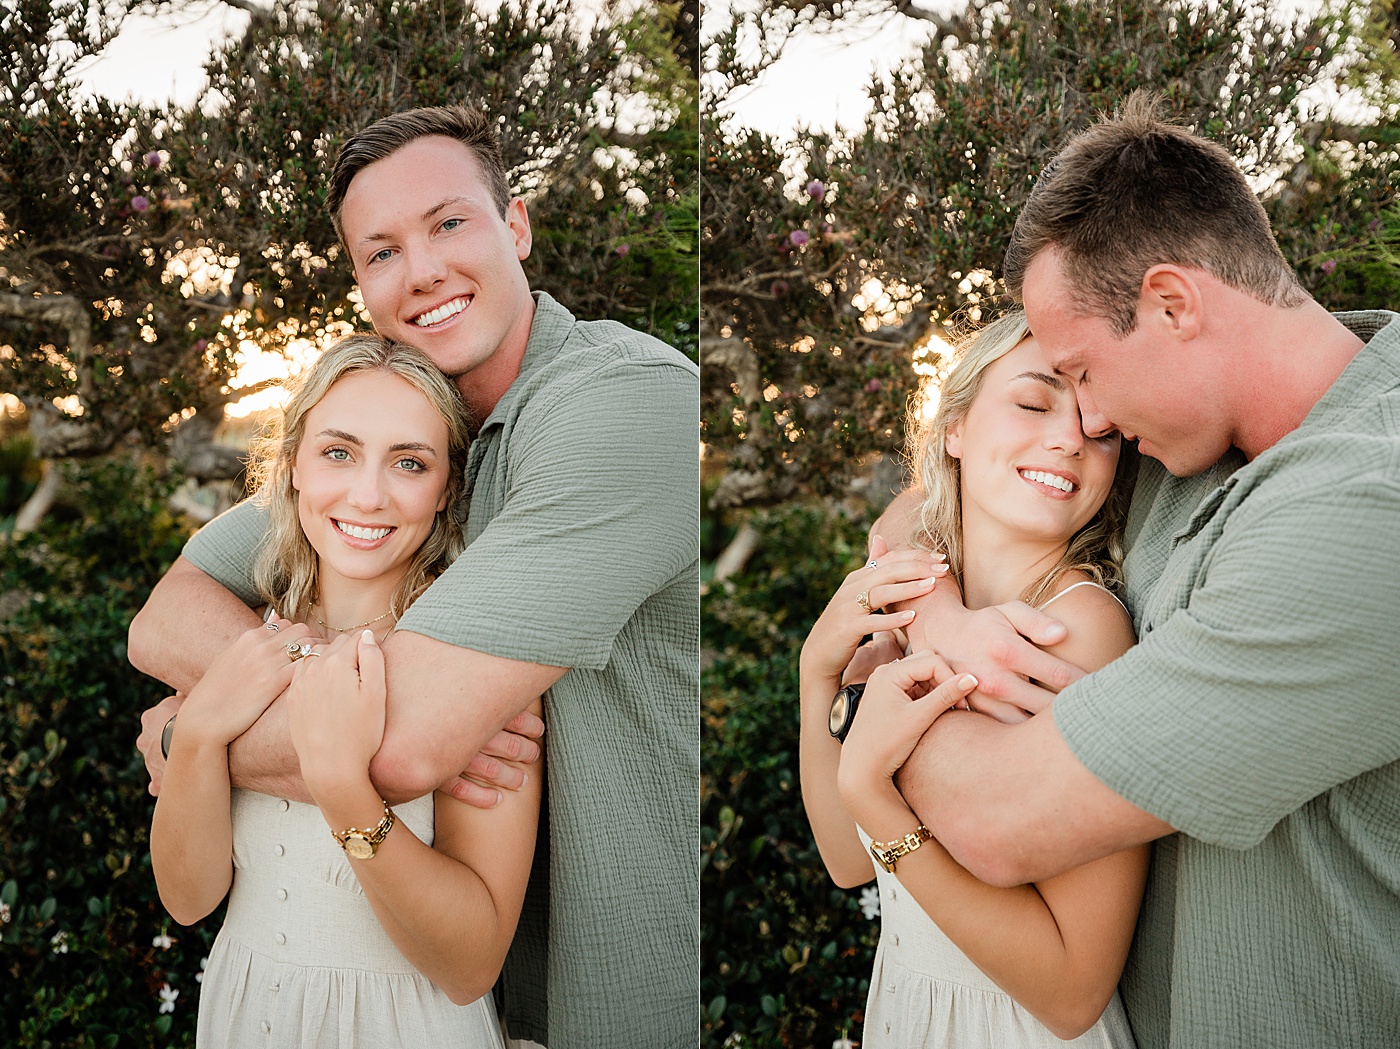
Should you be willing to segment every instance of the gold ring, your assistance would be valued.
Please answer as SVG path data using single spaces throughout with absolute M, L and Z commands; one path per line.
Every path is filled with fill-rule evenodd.
M 863 611 L 870 614 L 873 610 L 869 600 L 869 590 L 861 592 L 857 598 L 857 602 Z
M 290 661 L 294 662 L 309 655 L 312 651 L 312 644 L 308 641 L 303 641 L 299 642 L 289 642 L 286 647 L 287 656 Z

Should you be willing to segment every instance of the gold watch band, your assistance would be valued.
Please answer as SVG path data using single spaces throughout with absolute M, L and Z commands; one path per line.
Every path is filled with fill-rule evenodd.
M 878 864 L 887 872 L 894 873 L 898 859 L 916 850 L 925 842 L 933 839 L 933 834 L 921 823 L 914 831 L 890 842 L 871 842 L 869 851 Z
M 375 827 L 366 829 L 350 828 L 343 831 L 331 832 L 333 838 L 351 858 L 363 860 L 372 859 L 394 825 L 395 817 L 387 801 L 381 798 L 384 811 L 384 815 Z

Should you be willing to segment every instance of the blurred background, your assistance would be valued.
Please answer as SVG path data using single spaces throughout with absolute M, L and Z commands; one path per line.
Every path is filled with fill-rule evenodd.
M 327 170 L 344 136 L 385 114 L 414 106 L 473 102 L 497 116 L 514 187 L 529 203 L 535 236 L 529 279 L 584 318 L 617 318 L 697 356 L 698 0 L 673 3 L 537 0 L 469 4 L 447 0 L 19 0 L 0 9 L 0 456 L 0 1046 L 192 1045 L 199 974 L 219 918 L 182 930 L 164 916 L 150 872 L 146 837 L 152 805 L 135 742 L 139 713 L 165 693 L 126 664 L 126 628 L 193 528 L 243 495 L 242 458 L 261 411 L 279 402 L 279 380 L 308 363 L 328 338 L 368 323 L 323 205 Z
M 878 926 L 878 900 L 867 892 L 836 889 L 824 874 L 802 811 L 798 783 L 797 655 L 806 632 L 846 573 L 864 563 L 866 529 L 903 481 L 906 420 L 934 406 L 954 329 L 1001 309 L 1000 261 L 1018 209 L 1047 160 L 1076 132 L 1141 86 L 1162 92 L 1166 113 L 1220 143 L 1237 157 L 1268 212 L 1284 253 L 1314 296 L 1331 309 L 1395 308 L 1400 301 L 1400 66 L 1400 6 L 1391 0 L 1280 3 L 1115 0 L 732 0 L 706 7 L 701 29 L 702 163 L 702 1046 L 847 1048 L 858 1041 Z

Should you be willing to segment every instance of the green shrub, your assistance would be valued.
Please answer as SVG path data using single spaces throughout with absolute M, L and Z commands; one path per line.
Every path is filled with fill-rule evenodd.
M 128 464 L 105 462 L 74 470 L 68 487 L 78 502 L 58 506 L 40 528 L 20 540 L 0 545 L 0 877 L 4 974 L 0 981 L 0 1045 L 30 1047 L 192 1044 L 197 975 L 218 923 L 188 930 L 175 928 L 159 903 L 149 864 L 148 831 L 152 805 L 142 760 L 134 747 L 139 713 L 161 695 L 160 686 L 132 669 L 126 660 L 126 628 L 158 577 L 177 555 L 189 530 L 164 508 L 170 485 Z M 159 1012 L 165 984 L 179 993 L 173 1012 Z M 173 943 L 168 949 L 153 942 L 169 929 Z
M 754 519 L 764 544 L 743 574 L 710 587 L 703 599 L 701 882 L 702 898 L 701 1014 L 703 1046 L 827 1046 L 847 1029 L 856 1037 L 867 993 L 879 923 L 863 917 L 859 891 L 835 888 L 822 866 L 802 808 L 799 785 L 797 668 L 802 639 L 846 573 L 864 562 L 867 522 L 835 510 L 798 506 L 770 512 Z

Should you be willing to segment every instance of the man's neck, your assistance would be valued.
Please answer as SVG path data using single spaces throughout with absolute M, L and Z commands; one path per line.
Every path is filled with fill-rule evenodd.
M 497 351 L 486 361 L 470 372 L 456 377 L 455 383 L 471 413 L 474 430 L 481 426 L 520 374 L 535 316 L 536 304 L 532 295 L 528 295 L 519 317 Z
M 1309 300 L 1302 306 L 1290 310 L 1266 309 L 1260 325 L 1253 328 L 1260 336 L 1250 340 L 1251 349 L 1241 362 L 1241 370 L 1233 387 L 1237 392 L 1236 417 L 1239 421 L 1234 443 L 1251 461 L 1297 428 L 1364 346 L 1364 342 L 1315 301 Z

